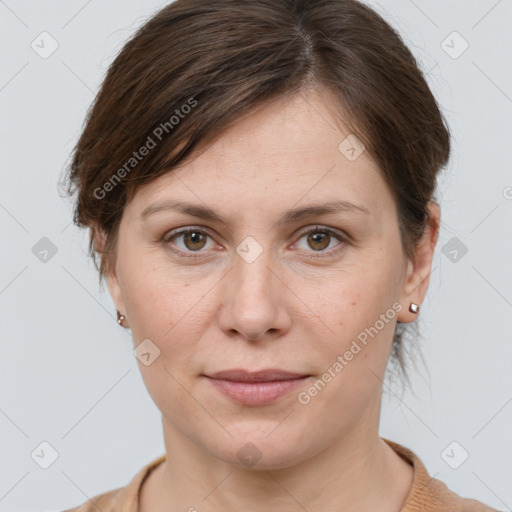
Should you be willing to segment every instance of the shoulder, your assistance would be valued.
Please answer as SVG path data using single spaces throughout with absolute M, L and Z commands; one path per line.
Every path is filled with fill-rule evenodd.
M 118 510 L 118 506 L 121 500 L 125 490 L 123 486 L 98 495 L 88 500 L 79 506 L 61 511 L 64 512 L 96 512 L 100 509 L 103 512 L 113 512 Z
M 445 483 L 437 479 L 431 477 L 428 473 L 424 465 L 415 453 L 409 449 L 397 443 L 383 438 L 383 440 L 391 446 L 401 457 L 412 465 L 414 470 L 413 482 L 409 493 L 400 512 L 444 512 L 448 510 L 451 512 L 500 512 L 479 501 L 472 499 L 462 497 L 449 489 Z
M 429 486 L 425 488 L 425 492 L 417 497 L 416 502 L 428 502 L 430 508 L 427 510 L 440 511 L 449 510 L 455 512 L 500 512 L 493 508 L 489 507 L 480 501 L 475 500 L 463 497 L 449 489 L 445 483 L 435 478 L 431 478 Z

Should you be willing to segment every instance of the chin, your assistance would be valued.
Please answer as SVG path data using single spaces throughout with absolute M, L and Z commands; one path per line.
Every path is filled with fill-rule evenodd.
M 228 437 L 224 443 L 209 447 L 204 446 L 214 456 L 228 464 L 236 466 L 241 469 L 258 470 L 274 470 L 288 468 L 308 458 L 313 454 L 308 453 L 311 449 L 305 451 L 304 435 L 295 429 L 291 431 L 283 426 L 277 427 L 275 420 L 267 422 L 259 420 L 258 425 L 260 433 L 256 432 L 254 428 L 248 428 L 247 422 L 244 422 L 244 428 L 225 427 L 232 437 Z M 278 429 L 282 429 L 278 435 Z M 264 426 L 269 428 L 261 428 Z

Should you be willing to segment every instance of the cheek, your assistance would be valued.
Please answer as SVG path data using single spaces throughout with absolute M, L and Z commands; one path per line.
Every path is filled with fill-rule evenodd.
M 162 412 L 180 409 L 190 422 L 196 417 L 199 422 L 200 414 L 185 389 L 190 389 L 190 380 L 198 370 L 193 364 L 198 350 L 197 343 L 201 338 L 201 334 L 205 321 L 203 304 L 207 299 L 200 300 L 208 288 L 204 292 L 199 290 L 197 285 L 193 285 L 170 275 L 164 275 L 161 270 L 151 269 L 144 273 L 132 274 L 130 282 L 125 291 L 130 303 L 130 308 L 133 320 L 131 324 L 134 346 L 149 338 L 158 348 L 158 356 L 148 367 L 139 361 L 139 368 L 148 392 L 157 406 Z
M 389 255 L 382 254 L 379 258 L 373 257 L 370 262 L 361 260 L 326 278 L 316 282 L 314 288 L 310 282 L 303 282 L 297 293 L 310 308 L 304 308 L 303 321 L 309 330 L 321 334 L 317 339 L 315 350 L 326 369 L 332 366 L 339 356 L 343 357 L 343 370 L 335 374 L 344 375 L 339 381 L 347 379 L 351 382 L 350 387 L 359 383 L 364 387 L 371 368 L 376 374 L 381 375 L 388 361 L 395 329 L 399 295 L 396 283 L 399 270 Z
M 398 296 L 397 282 L 399 271 L 395 264 L 386 261 L 386 253 L 381 257 L 375 256 L 371 258 L 357 258 L 358 261 L 344 263 L 339 269 L 317 275 L 310 279 L 296 279 L 293 283 L 293 291 L 304 304 L 301 308 L 304 312 L 304 318 L 310 318 L 312 322 L 317 322 L 323 331 L 332 335 L 332 331 L 346 335 L 355 333 L 351 330 L 363 328 L 372 324 L 391 306 Z
M 375 407 L 382 391 L 382 383 L 389 358 L 396 322 L 396 310 L 392 308 L 393 301 L 389 291 L 378 291 L 371 287 L 367 289 L 361 285 L 352 294 L 345 290 L 339 290 L 332 295 L 340 298 L 336 314 L 330 318 L 324 317 L 324 321 L 336 332 L 320 339 L 311 360 L 322 361 L 318 382 L 306 392 L 305 400 L 310 399 L 316 414 L 320 415 L 328 408 L 330 412 L 327 424 L 335 431 L 340 428 L 348 428 L 359 418 L 363 416 L 366 409 Z
M 211 324 L 215 305 L 212 301 L 214 296 L 211 290 L 219 279 L 212 276 L 193 279 L 192 274 L 184 275 L 168 266 L 144 266 L 150 270 L 137 270 L 131 273 L 123 292 L 129 304 L 128 310 L 134 343 L 136 347 L 142 340 L 149 339 L 159 348 L 160 356 L 156 362 L 162 364 L 169 373 L 182 380 L 198 370 L 193 361 L 200 351 L 198 347 L 206 329 Z M 159 379 L 170 379 L 163 368 L 157 373 L 158 377 L 149 375 L 146 366 L 139 365 L 144 378 Z
M 123 285 L 123 295 L 128 312 L 133 320 L 131 323 L 132 331 L 139 330 L 143 334 L 147 331 L 158 337 L 162 336 L 178 323 L 182 317 L 186 323 L 187 314 L 193 309 L 200 298 L 204 294 L 202 281 L 192 283 L 187 277 L 183 275 L 164 258 L 161 253 L 155 253 L 154 257 L 150 254 L 138 254 L 132 253 L 131 258 L 125 260 Z

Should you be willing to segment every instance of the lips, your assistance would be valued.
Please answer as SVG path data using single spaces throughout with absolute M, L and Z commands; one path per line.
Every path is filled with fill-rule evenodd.
M 287 371 L 279 369 L 268 369 L 254 372 L 238 369 L 226 370 L 205 376 L 215 389 L 219 391 L 225 396 L 236 402 L 248 406 L 264 406 L 276 401 L 280 398 L 288 394 L 309 379 L 310 375 L 306 375 Z
M 250 372 L 242 369 L 234 369 L 232 370 L 224 370 L 207 376 L 214 379 L 241 382 L 266 382 L 288 380 L 300 378 L 309 376 L 304 374 L 290 372 L 279 369 L 267 369 L 254 372 Z

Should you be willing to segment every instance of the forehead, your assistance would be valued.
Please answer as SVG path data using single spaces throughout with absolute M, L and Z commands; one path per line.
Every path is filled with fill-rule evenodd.
M 313 92 L 278 99 L 239 121 L 221 134 L 211 145 L 168 173 L 140 187 L 129 207 L 140 214 L 152 202 L 169 199 L 174 199 L 204 203 L 211 207 L 223 209 L 232 206 L 244 209 L 270 207 L 276 211 L 304 202 L 316 202 L 323 200 L 349 200 L 363 205 L 377 216 L 390 206 L 391 197 L 374 161 L 358 140 L 339 120 L 328 95 L 324 96 Z

